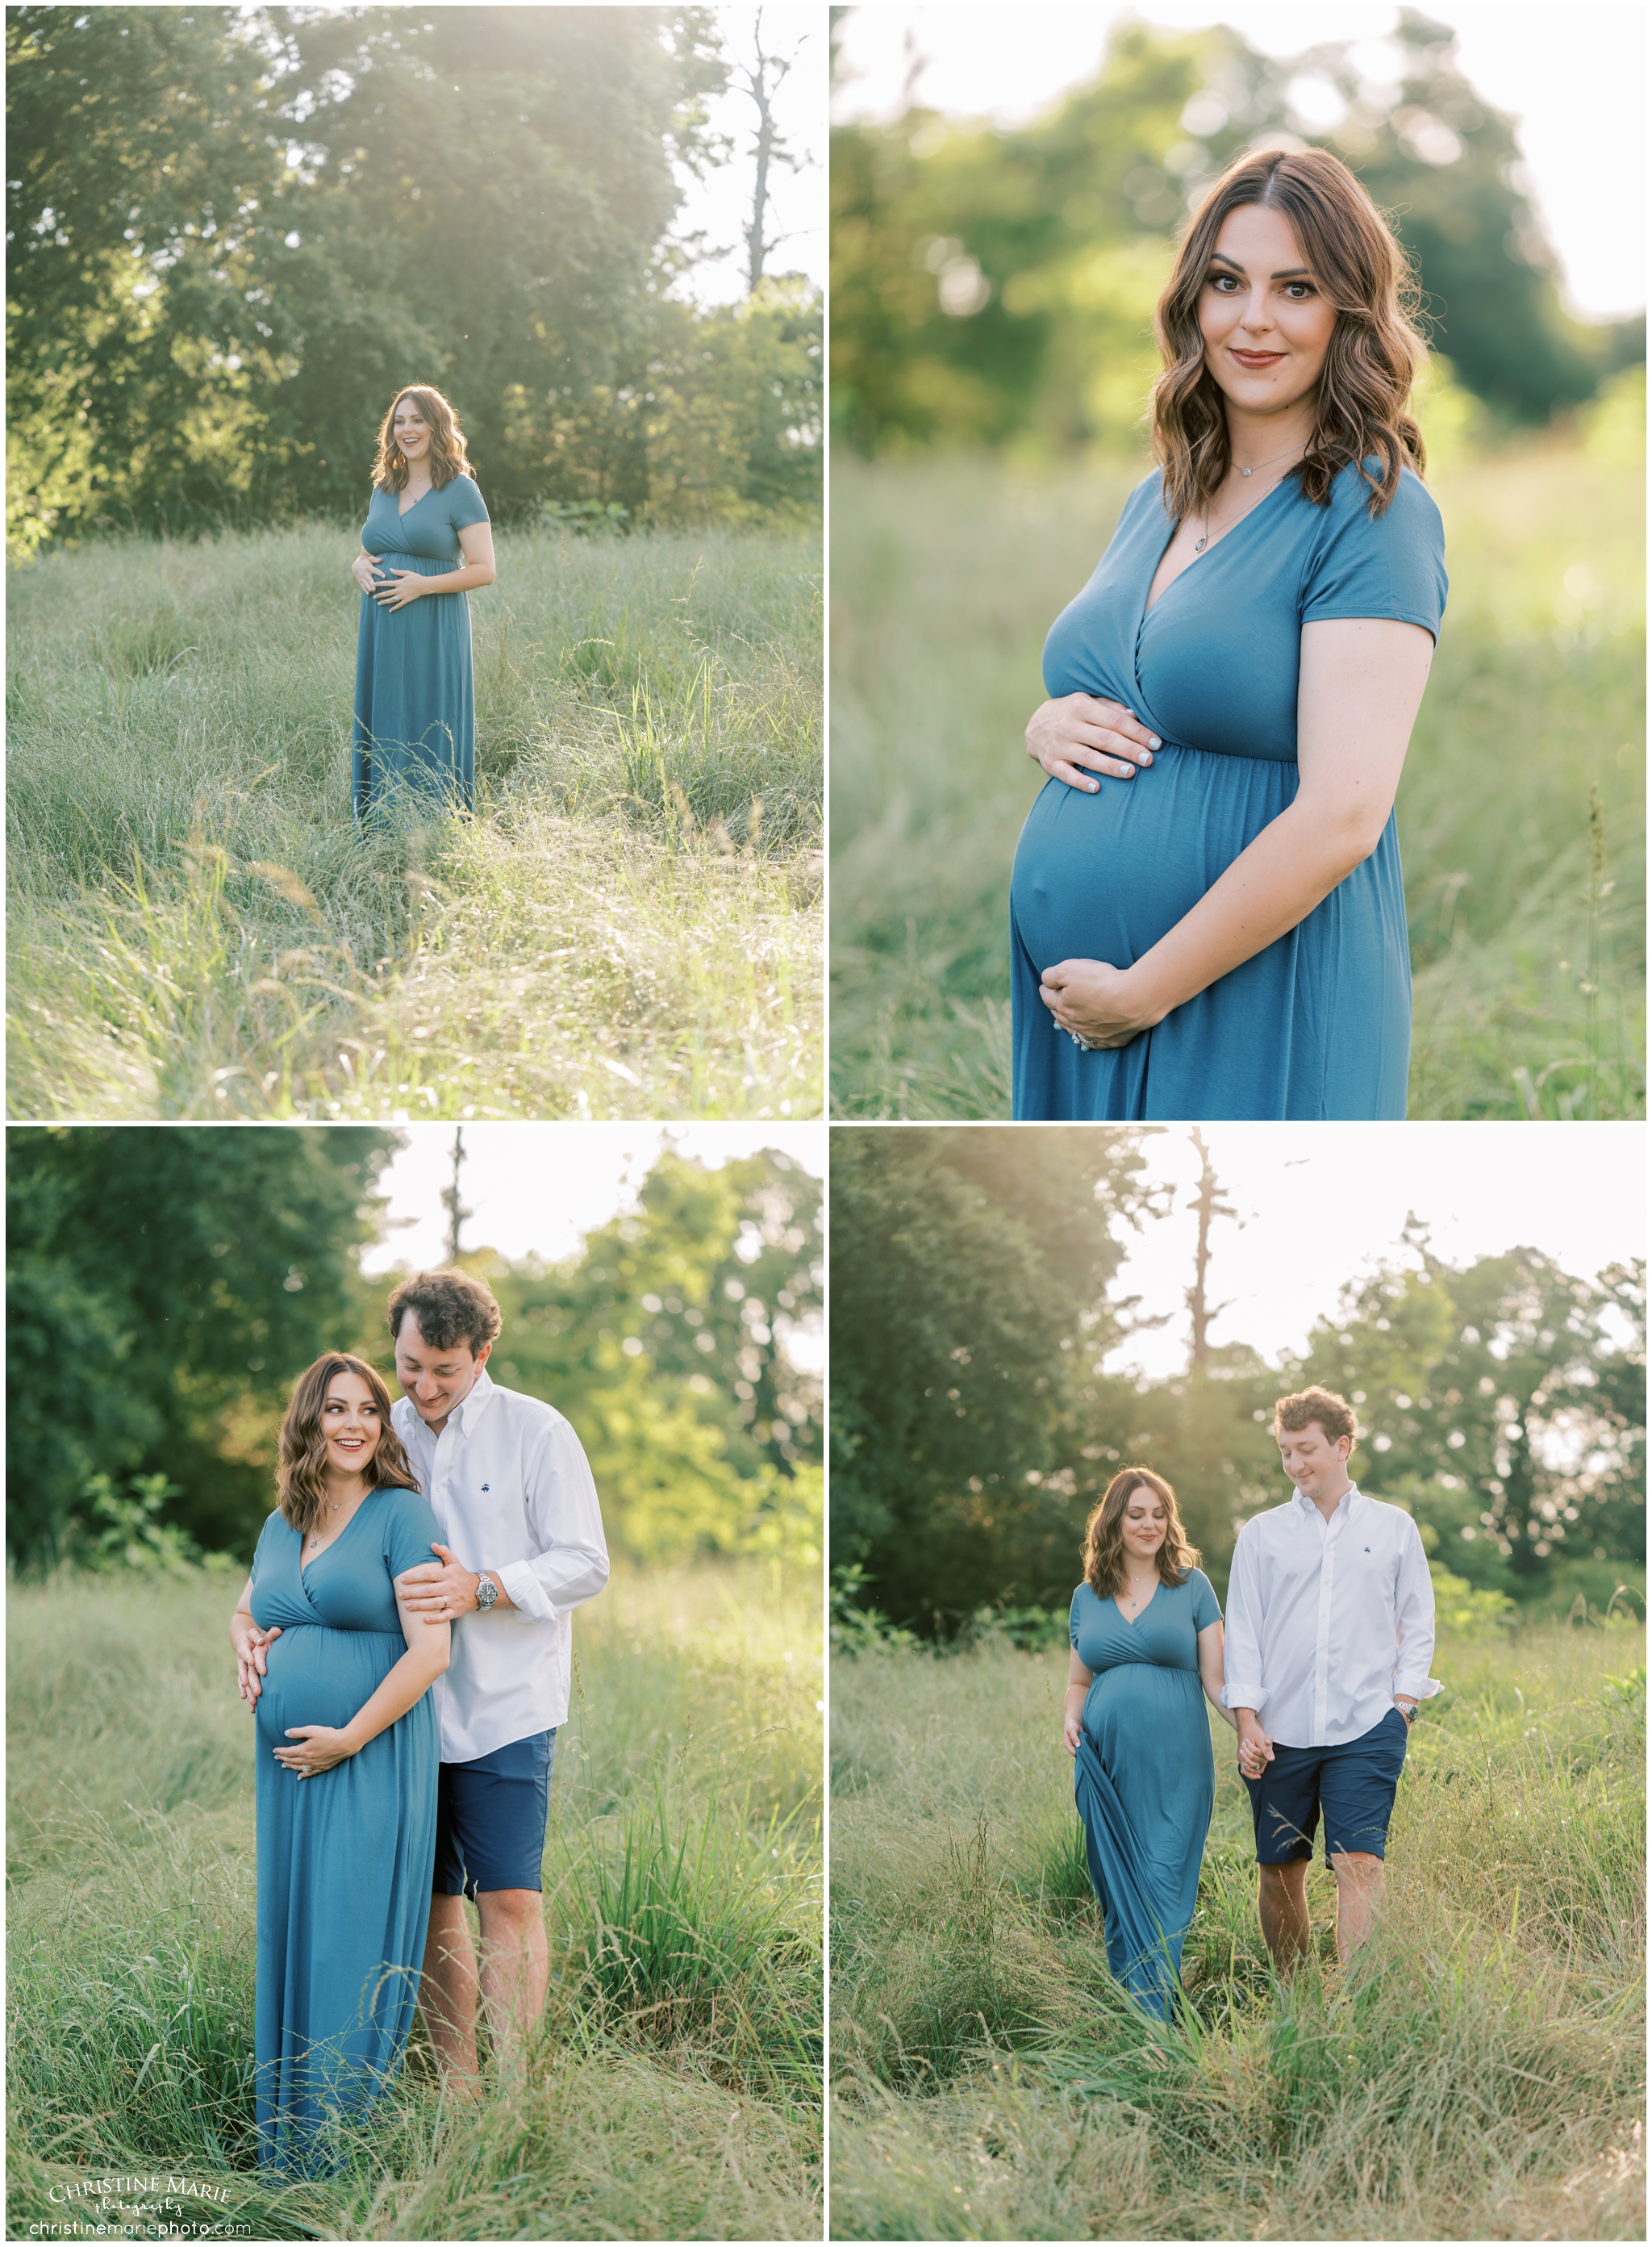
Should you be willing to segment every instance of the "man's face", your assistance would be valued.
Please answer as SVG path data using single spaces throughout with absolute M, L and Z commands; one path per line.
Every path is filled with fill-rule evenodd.
M 400 1385 L 423 1421 L 439 1427 L 468 1395 L 492 1349 L 487 1342 L 474 1357 L 468 1342 L 463 1339 L 448 1347 L 438 1348 L 425 1342 L 413 1311 L 404 1312 L 395 1342 L 396 1371 Z
M 1301 1431 L 1280 1431 L 1279 1438 L 1283 1468 L 1296 1487 L 1313 1502 L 1339 1495 L 1347 1479 L 1346 1464 L 1351 1450 L 1351 1441 L 1347 1436 L 1332 1442 L 1320 1424 L 1314 1422 Z

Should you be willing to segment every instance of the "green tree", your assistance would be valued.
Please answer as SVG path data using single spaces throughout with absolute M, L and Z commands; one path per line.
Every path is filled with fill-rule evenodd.
M 578 1257 L 556 1267 L 490 1261 L 487 1273 L 506 1319 L 495 1363 L 500 1380 L 550 1401 L 573 1423 L 590 1459 L 612 1538 L 641 1560 L 666 1560 L 694 1551 L 819 1547 L 822 1415 L 819 1380 L 793 1364 L 785 1349 L 788 1330 L 817 1322 L 823 1305 L 819 1185 L 781 1151 L 770 1151 L 716 1169 L 668 1153 L 652 1168 L 639 1193 L 639 1206 L 589 1236 Z
M 897 1621 L 945 1632 L 986 1600 L 1023 1601 L 1044 1588 L 1051 1547 L 1073 1540 L 1060 1487 L 1048 1487 L 1070 1365 L 1099 1358 L 1116 1330 L 1103 1292 L 1123 1254 L 1114 1220 L 1132 1221 L 1146 1202 L 1137 1134 L 1061 1128 L 1037 1132 L 908 1128 L 891 1132 L 837 1131 L 832 1137 L 832 1364 L 830 1441 L 833 1558 L 866 1568 L 870 1598 Z
M 181 1489 L 167 1515 L 203 1547 L 248 1554 L 272 1501 L 273 1438 L 292 1378 L 325 1349 L 355 1342 L 360 1321 L 356 1252 L 371 1235 L 373 1186 L 395 1137 L 378 1128 L 234 1130 L 171 1127 L 13 1130 L 7 1134 L 8 1550 L 17 1564 L 38 1567 L 56 1559 L 92 1479 L 164 1474 Z

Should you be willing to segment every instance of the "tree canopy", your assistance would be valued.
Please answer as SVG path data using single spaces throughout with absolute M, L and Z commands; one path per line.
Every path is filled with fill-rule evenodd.
M 1133 442 L 1158 361 L 1150 331 L 1154 301 L 1170 270 L 1175 231 L 1212 178 L 1249 144 L 1325 145 L 1347 160 L 1390 219 L 1416 269 L 1431 341 L 1467 388 L 1505 420 L 1534 423 L 1594 395 L 1606 372 L 1644 357 L 1644 319 L 1590 328 L 1564 313 L 1552 253 L 1526 193 L 1512 122 L 1478 97 L 1454 63 L 1450 30 L 1406 8 L 1393 37 L 1403 58 L 1400 84 L 1384 89 L 1365 81 L 1351 43 L 1325 42 L 1287 61 L 1261 56 L 1229 28 L 1175 37 L 1132 22 L 1115 31 L 1101 74 L 1032 125 L 1004 133 L 918 107 L 891 125 L 839 127 L 831 148 L 833 422 L 835 433 L 866 453 L 940 441 L 1067 447 Z M 1294 88 L 1313 81 L 1341 121 L 1316 133 L 1294 107 Z
M 696 7 L 171 8 L 23 6 L 8 10 L 9 307 L 14 541 L 111 522 L 165 528 L 352 510 L 364 503 L 376 428 L 399 385 L 430 381 L 454 400 L 492 511 L 508 520 L 550 502 L 619 504 L 634 515 L 754 514 L 808 508 L 818 496 L 819 301 L 795 278 L 769 281 L 743 306 L 700 316 L 666 293 L 681 264 L 666 239 L 680 197 L 672 164 L 711 161 L 706 101 L 726 80 L 712 10 Z M 705 428 L 708 393 L 720 402 L 713 464 Z
M 1122 1465 L 1148 1465 L 1170 1479 L 1204 1565 L 1221 1590 L 1242 1521 L 1288 1497 L 1269 1422 L 1278 1396 L 1318 1381 L 1349 1397 L 1362 1425 L 1353 1470 L 1362 1490 L 1411 1511 L 1432 1555 L 1470 1585 L 1527 1601 L 1608 1599 L 1619 1572 L 1645 1566 L 1644 1274 L 1638 1264 L 1580 1279 L 1529 1247 L 1451 1265 L 1415 1223 L 1381 1269 L 1351 1282 L 1303 1354 L 1270 1363 L 1246 1343 L 1209 1344 L 1176 1376 L 1149 1381 L 1106 1372 L 1103 1363 L 1132 1313 L 1103 1294 L 1123 1256 L 1122 1229 L 1156 1221 L 1134 1133 L 974 1128 L 835 1134 L 833 1149 L 831 1457 L 834 1562 L 862 1564 L 868 1598 L 897 1622 L 945 1637 L 981 1606 L 1064 1606 L 1077 1579 L 1086 1515 Z

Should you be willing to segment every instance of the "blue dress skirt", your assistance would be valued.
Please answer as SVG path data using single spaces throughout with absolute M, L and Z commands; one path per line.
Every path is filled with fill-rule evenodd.
M 352 806 L 361 822 L 399 802 L 413 802 L 429 809 L 472 809 L 474 801 L 474 727 L 471 623 L 467 593 L 460 591 L 424 596 L 399 609 L 384 610 L 370 595 L 362 595 L 354 706 Z M 458 530 L 490 519 L 478 488 L 471 477 L 461 475 L 399 514 L 398 495 L 375 487 L 361 544 L 381 565 L 374 576 L 382 582 L 396 569 L 437 577 L 465 565 Z
M 1214 1765 L 1198 1663 L 1197 1634 L 1221 1617 L 1212 1586 L 1196 1567 L 1178 1588 L 1160 1585 L 1136 1620 L 1125 1622 L 1112 1598 L 1100 1599 L 1086 1581 L 1072 1595 L 1070 1643 L 1094 1679 L 1087 1695 L 1075 1761 L 1075 1796 L 1090 1876 L 1104 1915 L 1109 1970 L 1141 2007 L 1164 2019 L 1171 2018 L 1185 1934 L 1192 1918 L 1214 1796 Z
M 1018 1120 L 1378 1119 L 1406 1114 L 1411 987 L 1403 878 L 1393 816 L 1375 851 L 1295 928 L 1121 1048 L 1093 1052 L 1075 1045 L 1039 998 L 1041 971 L 1076 957 L 1130 967 L 1191 910 L 1297 792 L 1296 712 L 1301 627 L 1314 620 L 1375 617 L 1417 624 L 1437 636 L 1447 593 L 1440 515 L 1419 479 L 1407 469 L 1385 514 L 1371 521 L 1363 483 L 1351 466 L 1336 479 L 1327 507 L 1314 507 L 1290 476 L 1146 607 L 1150 584 L 1175 527 L 1164 510 L 1158 470 L 1136 488 L 1093 578 L 1052 627 L 1044 652 L 1045 686 L 1052 698 L 1076 692 L 1121 701 L 1164 741 L 1151 765 L 1127 782 L 1103 777 L 1094 796 L 1051 778 L 1035 800 L 1018 843 L 1012 880 L 1013 1112 Z
M 283 1633 L 270 1646 L 256 1717 L 257 1959 L 255 2042 L 260 2168 L 296 2177 L 325 2175 L 341 2159 L 333 2121 L 359 2121 L 398 2066 L 413 2019 L 427 1927 L 434 1860 L 439 1748 L 433 1697 L 429 1692 L 352 1758 L 303 1781 L 273 1758 L 290 1725 L 347 1725 L 406 1650 L 393 1593 L 393 1576 L 428 1560 L 440 1532 L 427 1500 L 411 1490 L 372 1492 L 332 1544 L 301 1567 L 301 1539 L 278 1512 L 267 1520 L 253 1560 L 251 1610 L 257 1624 Z

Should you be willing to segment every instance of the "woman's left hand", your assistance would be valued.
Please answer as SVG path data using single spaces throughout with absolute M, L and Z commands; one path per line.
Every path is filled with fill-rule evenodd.
M 382 608 L 394 610 L 408 604 L 423 594 L 426 582 L 420 573 L 408 570 L 397 570 L 387 572 L 391 583 L 386 583 L 381 577 L 372 596 Z
M 273 1750 L 276 1759 L 302 1779 L 334 1767 L 358 1752 L 346 1731 L 320 1725 L 287 1727 L 287 1737 L 301 1745 Z
M 1059 1026 L 1094 1049 L 1123 1048 L 1164 1017 L 1145 1003 L 1133 971 L 1118 969 L 1102 961 L 1070 959 L 1042 971 L 1040 995 Z

